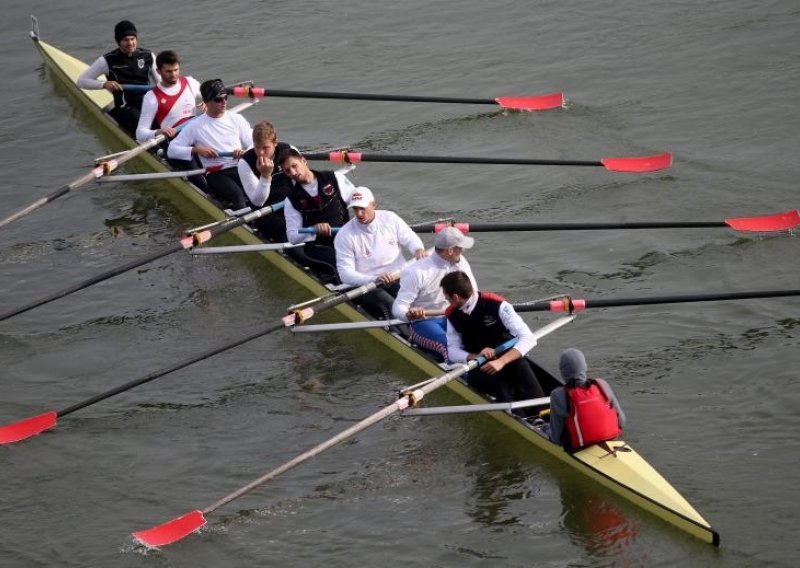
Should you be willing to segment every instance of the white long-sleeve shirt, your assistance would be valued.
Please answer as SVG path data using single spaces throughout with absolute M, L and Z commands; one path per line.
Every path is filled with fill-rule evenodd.
M 357 286 L 372 282 L 380 275 L 402 270 L 405 262 L 401 246 L 413 255 L 417 250 L 424 249 L 424 245 L 418 235 L 394 212 L 386 210 L 375 210 L 375 216 L 369 224 L 362 224 L 354 217 L 340 229 L 333 240 L 336 253 L 337 270 L 342 283 Z
M 104 56 L 101 56 L 82 72 L 77 81 L 77 86 L 82 89 L 95 90 L 103 89 L 103 85 L 107 81 L 98 79 L 99 75 L 108 75 L 109 69 L 108 64 Z M 157 84 L 161 81 L 161 77 L 155 65 L 155 56 L 152 65 L 149 71 L 151 80 L 153 84 Z
M 155 91 L 150 89 L 144 96 L 140 116 L 136 132 L 136 138 L 139 143 L 155 138 L 156 129 L 172 127 L 182 118 L 198 114 L 198 104 L 200 100 L 200 83 L 192 77 L 185 77 L 188 84 L 186 89 L 178 100 L 176 100 L 171 111 L 154 130 L 152 126 L 158 111 L 159 105 Z M 174 85 L 166 87 L 159 83 L 159 87 L 166 95 L 175 96 L 181 91 L 181 81 Z
M 192 146 L 199 145 L 210 147 L 219 152 L 231 152 L 238 149 L 247 149 L 253 145 L 252 134 L 252 129 L 248 121 L 241 115 L 227 110 L 221 117 L 213 118 L 206 113 L 189 121 L 186 125 L 169 145 L 167 152 L 168 157 L 187 161 L 192 159 Z M 222 165 L 222 169 L 236 166 L 237 160 L 230 157 L 222 157 L 210 159 L 200 156 L 201 163 L 205 168 Z
M 511 334 L 519 340 L 513 347 L 524 356 L 529 351 L 538 344 L 531 330 L 508 302 L 504 301 L 500 304 L 499 315 L 502 323 Z M 464 348 L 461 336 L 448 319 L 446 332 L 448 359 L 454 363 L 465 363 L 469 354 Z M 467 314 L 471 314 L 477 303 L 479 296 L 476 291 L 460 309 Z M 491 344 L 484 347 L 497 347 Z
M 244 191 L 251 203 L 258 207 L 262 207 L 268 201 L 272 188 L 271 177 L 276 175 L 276 168 L 280 171 L 276 164 L 272 176 L 265 178 L 255 174 L 249 164 L 245 160 L 240 160 L 237 167 L 239 175 Z M 294 149 L 297 150 L 294 146 L 290 146 Z M 273 159 L 277 159 L 277 154 Z
M 405 320 L 408 310 L 412 307 L 430 310 L 444 309 L 449 305 L 440 286 L 441 278 L 452 271 L 464 271 L 468 276 L 475 290 L 479 289 L 467 259 L 462 255 L 459 261 L 454 263 L 444 259 L 435 251 L 429 256 L 413 263 L 403 271 L 400 281 L 400 289 L 392 307 L 393 317 Z
M 310 234 L 298 233 L 303 226 L 302 214 L 295 209 L 288 198 L 283 202 L 285 203 L 283 211 L 286 223 L 286 231 L 288 240 L 293 244 L 312 241 L 316 239 L 317 234 Z M 352 193 L 356 188 L 346 176 L 336 171 L 335 173 L 341 196 L 344 202 L 348 202 Z M 315 197 L 319 194 L 318 189 L 318 180 L 315 178 L 310 185 L 303 184 L 302 187 L 307 192 L 310 197 Z

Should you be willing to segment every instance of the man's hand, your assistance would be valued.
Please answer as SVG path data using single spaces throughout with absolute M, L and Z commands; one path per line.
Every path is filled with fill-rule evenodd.
M 326 223 L 319 223 L 313 226 L 317 231 L 318 234 L 327 237 L 331 237 L 332 233 L 330 224 Z
M 122 85 L 116 81 L 106 81 L 103 85 L 103 89 L 104 89 L 112 93 L 117 92 L 122 92 L 123 90 Z
M 506 364 L 499 359 L 498 359 L 487 362 L 479 368 L 483 372 L 488 375 L 494 375 L 500 372 Z
M 213 159 L 219 157 L 218 153 L 213 148 L 205 146 L 199 145 L 195 145 L 192 150 L 194 154 L 209 159 Z

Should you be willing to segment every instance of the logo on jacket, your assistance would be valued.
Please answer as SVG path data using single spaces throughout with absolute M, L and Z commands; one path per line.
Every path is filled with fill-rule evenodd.
M 326 184 L 322 189 L 322 193 L 327 196 L 329 196 L 333 195 L 335 191 L 333 186 L 330 184 Z
M 487 315 L 483 317 L 483 323 L 487 328 L 496 324 L 498 320 L 495 316 Z
M 137 61 L 138 68 L 140 69 L 144 69 L 145 67 L 145 61 L 143 58 L 139 58 Z

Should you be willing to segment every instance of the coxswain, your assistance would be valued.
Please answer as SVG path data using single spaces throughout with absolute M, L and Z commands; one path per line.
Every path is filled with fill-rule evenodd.
M 575 348 L 569 348 L 562 353 L 559 364 L 561 376 L 565 383 L 564 387 L 558 387 L 551 392 L 549 427 L 550 440 L 572 451 L 596 443 L 612 440 L 620 435 L 625 424 L 626 417 L 610 385 L 601 378 L 587 379 L 587 363 L 582 352 Z

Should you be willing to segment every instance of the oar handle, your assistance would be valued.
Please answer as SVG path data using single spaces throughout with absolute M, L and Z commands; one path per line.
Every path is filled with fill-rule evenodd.
M 127 92 L 146 92 L 151 90 L 157 85 L 149 84 L 121 84 L 122 89 Z
M 305 227 L 298 230 L 298 233 L 303 234 L 318 234 L 318 231 L 316 227 Z M 331 234 L 337 234 L 341 227 L 331 227 Z

